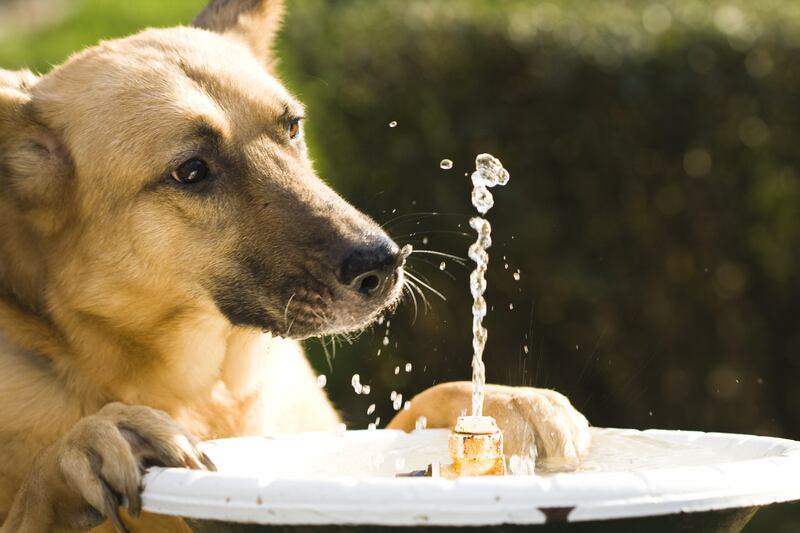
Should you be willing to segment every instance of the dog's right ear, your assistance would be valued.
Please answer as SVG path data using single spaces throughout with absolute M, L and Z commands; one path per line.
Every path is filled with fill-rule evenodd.
M 51 217 L 39 216 L 62 201 L 72 169 L 71 159 L 57 135 L 36 119 L 30 92 L 38 78 L 28 71 L 7 71 L 0 69 L 0 198 L 7 201 L 21 212 L 29 215 L 31 219 L 40 222 Z
M 193 25 L 231 37 L 245 43 L 253 52 L 270 69 L 273 64 L 271 50 L 276 36 L 280 28 L 284 12 L 284 0 L 211 0 L 204 10 L 194 20 Z

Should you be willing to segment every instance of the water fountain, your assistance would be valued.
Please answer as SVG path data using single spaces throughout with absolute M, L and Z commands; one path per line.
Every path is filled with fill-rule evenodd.
M 537 470 L 535 475 L 507 475 L 502 453 L 502 436 L 490 417 L 482 417 L 484 370 L 482 356 L 487 334 L 481 322 L 487 311 L 483 296 L 491 235 L 490 223 L 480 216 L 469 220 L 479 237 L 468 253 L 477 265 L 469 280 L 473 301 L 473 382 L 472 415 L 459 418 L 455 431 L 419 428 L 412 433 L 384 430 L 291 434 L 271 438 L 236 438 L 205 443 L 206 452 L 218 466 L 218 472 L 152 468 L 144 479 L 143 505 L 146 511 L 187 517 L 196 531 L 312 531 L 317 529 L 367 532 L 411 527 L 415 531 L 437 531 L 478 526 L 485 530 L 593 531 L 683 531 L 739 532 L 760 506 L 800 499 L 800 442 L 757 436 L 682 431 L 609 429 L 592 428 L 593 446 L 573 472 Z M 498 160 L 485 153 L 477 157 L 472 201 L 482 216 L 494 205 L 488 187 L 505 184 L 510 178 Z M 355 374 L 352 385 L 357 391 L 364 388 Z M 453 166 L 447 159 L 442 168 Z

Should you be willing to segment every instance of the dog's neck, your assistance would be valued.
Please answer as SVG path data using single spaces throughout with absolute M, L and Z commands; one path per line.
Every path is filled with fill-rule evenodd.
M 146 314 L 155 317 L 152 321 L 137 323 L 136 310 L 132 308 L 126 324 L 73 308 L 60 301 L 57 287 L 51 287 L 47 313 L 39 312 L 39 303 L 23 300 L 4 276 L 0 292 L 0 331 L 19 356 L 32 354 L 52 367 L 54 376 L 83 400 L 85 412 L 90 412 L 109 401 L 120 401 L 163 409 L 182 421 L 199 435 L 212 436 L 241 433 L 240 424 L 247 423 L 242 413 L 256 396 L 263 376 L 258 370 L 271 336 L 254 331 L 235 328 L 214 308 L 153 304 Z M 160 313 L 152 311 L 160 305 Z M 111 301 L 119 295 L 108 296 Z
M 237 411 L 253 399 L 260 384 L 262 359 L 270 341 L 269 335 L 233 327 L 212 303 L 203 304 L 187 297 L 178 297 L 161 287 L 134 286 L 129 279 L 121 280 L 119 287 L 108 286 L 101 292 L 87 293 L 80 288 L 81 280 L 50 280 L 43 250 L 53 248 L 9 208 L 0 216 L 0 332 L 17 354 L 34 354 L 53 368 L 53 374 L 85 402 L 87 412 L 110 400 L 161 408 L 180 418 L 193 418 L 181 412 L 194 410 L 219 411 L 215 416 L 222 427 L 195 427 L 199 434 L 213 435 L 226 433 L 237 422 L 224 420 L 228 413 Z M 91 300 L 100 301 L 99 309 L 110 314 L 102 316 L 85 306 Z M 61 268 L 70 260 L 59 258 Z M 121 302 L 134 302 L 123 309 Z M 198 426 L 206 424 L 195 416 Z M 6 207 L 0 198 L 0 208 Z

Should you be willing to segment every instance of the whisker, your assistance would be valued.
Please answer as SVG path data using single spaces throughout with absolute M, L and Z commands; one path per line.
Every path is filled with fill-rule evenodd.
M 429 254 L 445 257 L 464 265 L 467 259 L 462 257 L 447 253 L 432 250 L 414 249 L 412 251 L 412 255 L 416 253 Z
M 427 284 L 432 286 L 431 282 L 426 276 L 419 272 L 410 268 L 410 265 L 408 269 L 412 274 L 414 274 L 420 280 L 426 283 Z
M 324 337 L 319 337 L 319 340 L 323 348 L 329 368 L 330 372 L 333 372 L 332 362 L 332 358 L 328 350 Z
M 413 290 L 408 285 L 409 281 L 406 277 L 403 284 L 403 292 L 407 291 L 410 295 L 412 299 L 414 306 L 414 315 L 412 321 L 412 325 L 414 325 L 416 321 L 418 312 L 418 304 Z
M 389 235 L 395 240 L 396 240 L 408 237 L 413 237 L 422 234 L 447 234 L 460 236 L 467 237 L 473 237 L 470 233 L 463 232 L 452 230 L 419 230 L 414 232 L 406 234 L 400 235 Z
M 402 214 L 392 218 L 380 225 L 384 229 L 393 223 L 413 221 L 415 216 L 420 220 L 433 217 L 460 217 L 467 218 L 471 215 L 467 213 L 449 212 L 445 213 L 439 212 L 414 212 L 412 213 Z
M 412 280 L 426 288 L 438 296 L 444 301 L 447 301 L 447 298 L 441 293 L 432 287 L 428 284 L 424 282 L 413 274 L 406 270 L 406 275 L 408 275 Z
M 433 267 L 449 277 L 454 280 L 456 279 L 454 275 L 450 272 L 444 269 L 441 269 L 440 266 L 430 261 L 420 258 L 414 258 L 415 261 L 419 261 L 429 265 Z
M 379 226 L 385 229 L 388 225 L 401 220 L 410 218 L 417 217 L 421 219 L 439 215 L 439 212 L 416 212 L 412 213 L 408 213 L 399 215 L 392 218 L 386 221 Z
M 286 324 L 288 321 L 288 313 L 290 304 L 297 292 L 293 292 L 293 293 L 287 301 L 287 303 L 285 307 L 284 316 L 284 323 Z M 286 335 L 288 337 L 289 332 L 294 322 L 294 318 L 291 324 L 289 324 L 287 328 Z
M 410 287 L 418 293 L 422 300 L 425 308 L 426 313 L 431 307 L 426 295 L 420 288 L 420 287 L 409 278 L 407 280 Z

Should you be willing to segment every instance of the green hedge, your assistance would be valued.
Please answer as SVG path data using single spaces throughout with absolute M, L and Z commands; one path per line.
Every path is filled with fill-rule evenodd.
M 800 249 L 800 115 L 800 5 L 795 2 L 699 2 L 362 1 L 336 2 L 309 0 L 294 3 L 284 36 L 282 71 L 309 108 L 308 130 L 321 175 L 383 223 L 407 213 L 435 211 L 443 215 L 394 220 L 388 226 L 397 239 L 421 247 L 465 256 L 470 212 L 468 178 L 475 154 L 487 151 L 500 157 L 512 174 L 510 185 L 496 193 L 488 300 L 494 307 L 488 318 L 487 375 L 491 381 L 552 387 L 567 393 L 593 423 L 601 426 L 658 427 L 800 436 Z M 467 273 L 450 263 L 454 281 L 438 270 L 439 258 L 422 256 L 435 264 L 413 263 L 449 301 L 431 298 L 432 310 L 413 321 L 408 303 L 392 318 L 389 347 L 382 347 L 384 327 L 376 327 L 351 347 L 344 342 L 329 371 L 319 345 L 309 343 L 319 370 L 327 374 L 330 393 L 356 426 L 392 417 L 390 390 L 410 395 L 442 380 L 468 378 L 470 353 Z M 798 509 L 763 512 L 749 530 L 791 531 Z M 373 388 L 370 397 L 355 396 L 348 382 L 355 371 Z M 437 168 L 442 157 L 456 162 L 452 171 Z M 517 283 L 510 274 L 519 267 L 523 276 Z M 370 403 L 378 404 L 375 415 L 365 415 Z
M 284 70 L 292 88 L 309 104 L 308 128 L 320 173 L 380 221 L 414 211 L 438 211 L 445 215 L 397 220 L 389 228 L 419 247 L 427 234 L 429 248 L 464 255 L 470 239 L 452 232 L 467 231 L 469 181 L 465 176 L 478 152 L 490 151 L 506 162 L 513 179 L 496 197 L 489 302 L 496 307 L 488 320 L 487 373 L 495 381 L 554 386 L 569 394 L 595 424 L 755 432 L 800 437 L 800 394 L 793 392 L 800 373 L 800 261 L 800 182 L 797 177 L 799 120 L 795 111 L 800 93 L 800 10 L 793 2 L 586 2 L 372 1 L 330 2 L 310 0 L 294 3 L 283 40 Z M 469 304 L 465 271 L 452 268 L 456 281 L 442 274 L 435 265 L 416 265 L 448 299 L 412 324 L 405 308 L 392 323 L 390 348 L 375 356 L 384 332 L 380 328 L 336 359 L 330 388 L 347 413 L 362 413 L 375 398 L 356 397 L 349 389 L 349 376 L 358 370 L 365 382 L 377 383 L 378 411 L 384 421 L 390 414 L 389 390 L 417 391 L 438 380 L 469 376 Z M 412 361 L 415 371 L 395 377 L 394 367 Z M 446 157 L 455 161 L 454 170 L 440 170 L 437 162 Z M 511 272 L 520 267 L 523 279 L 514 282 Z M 366 414 L 353 419 L 363 426 Z

